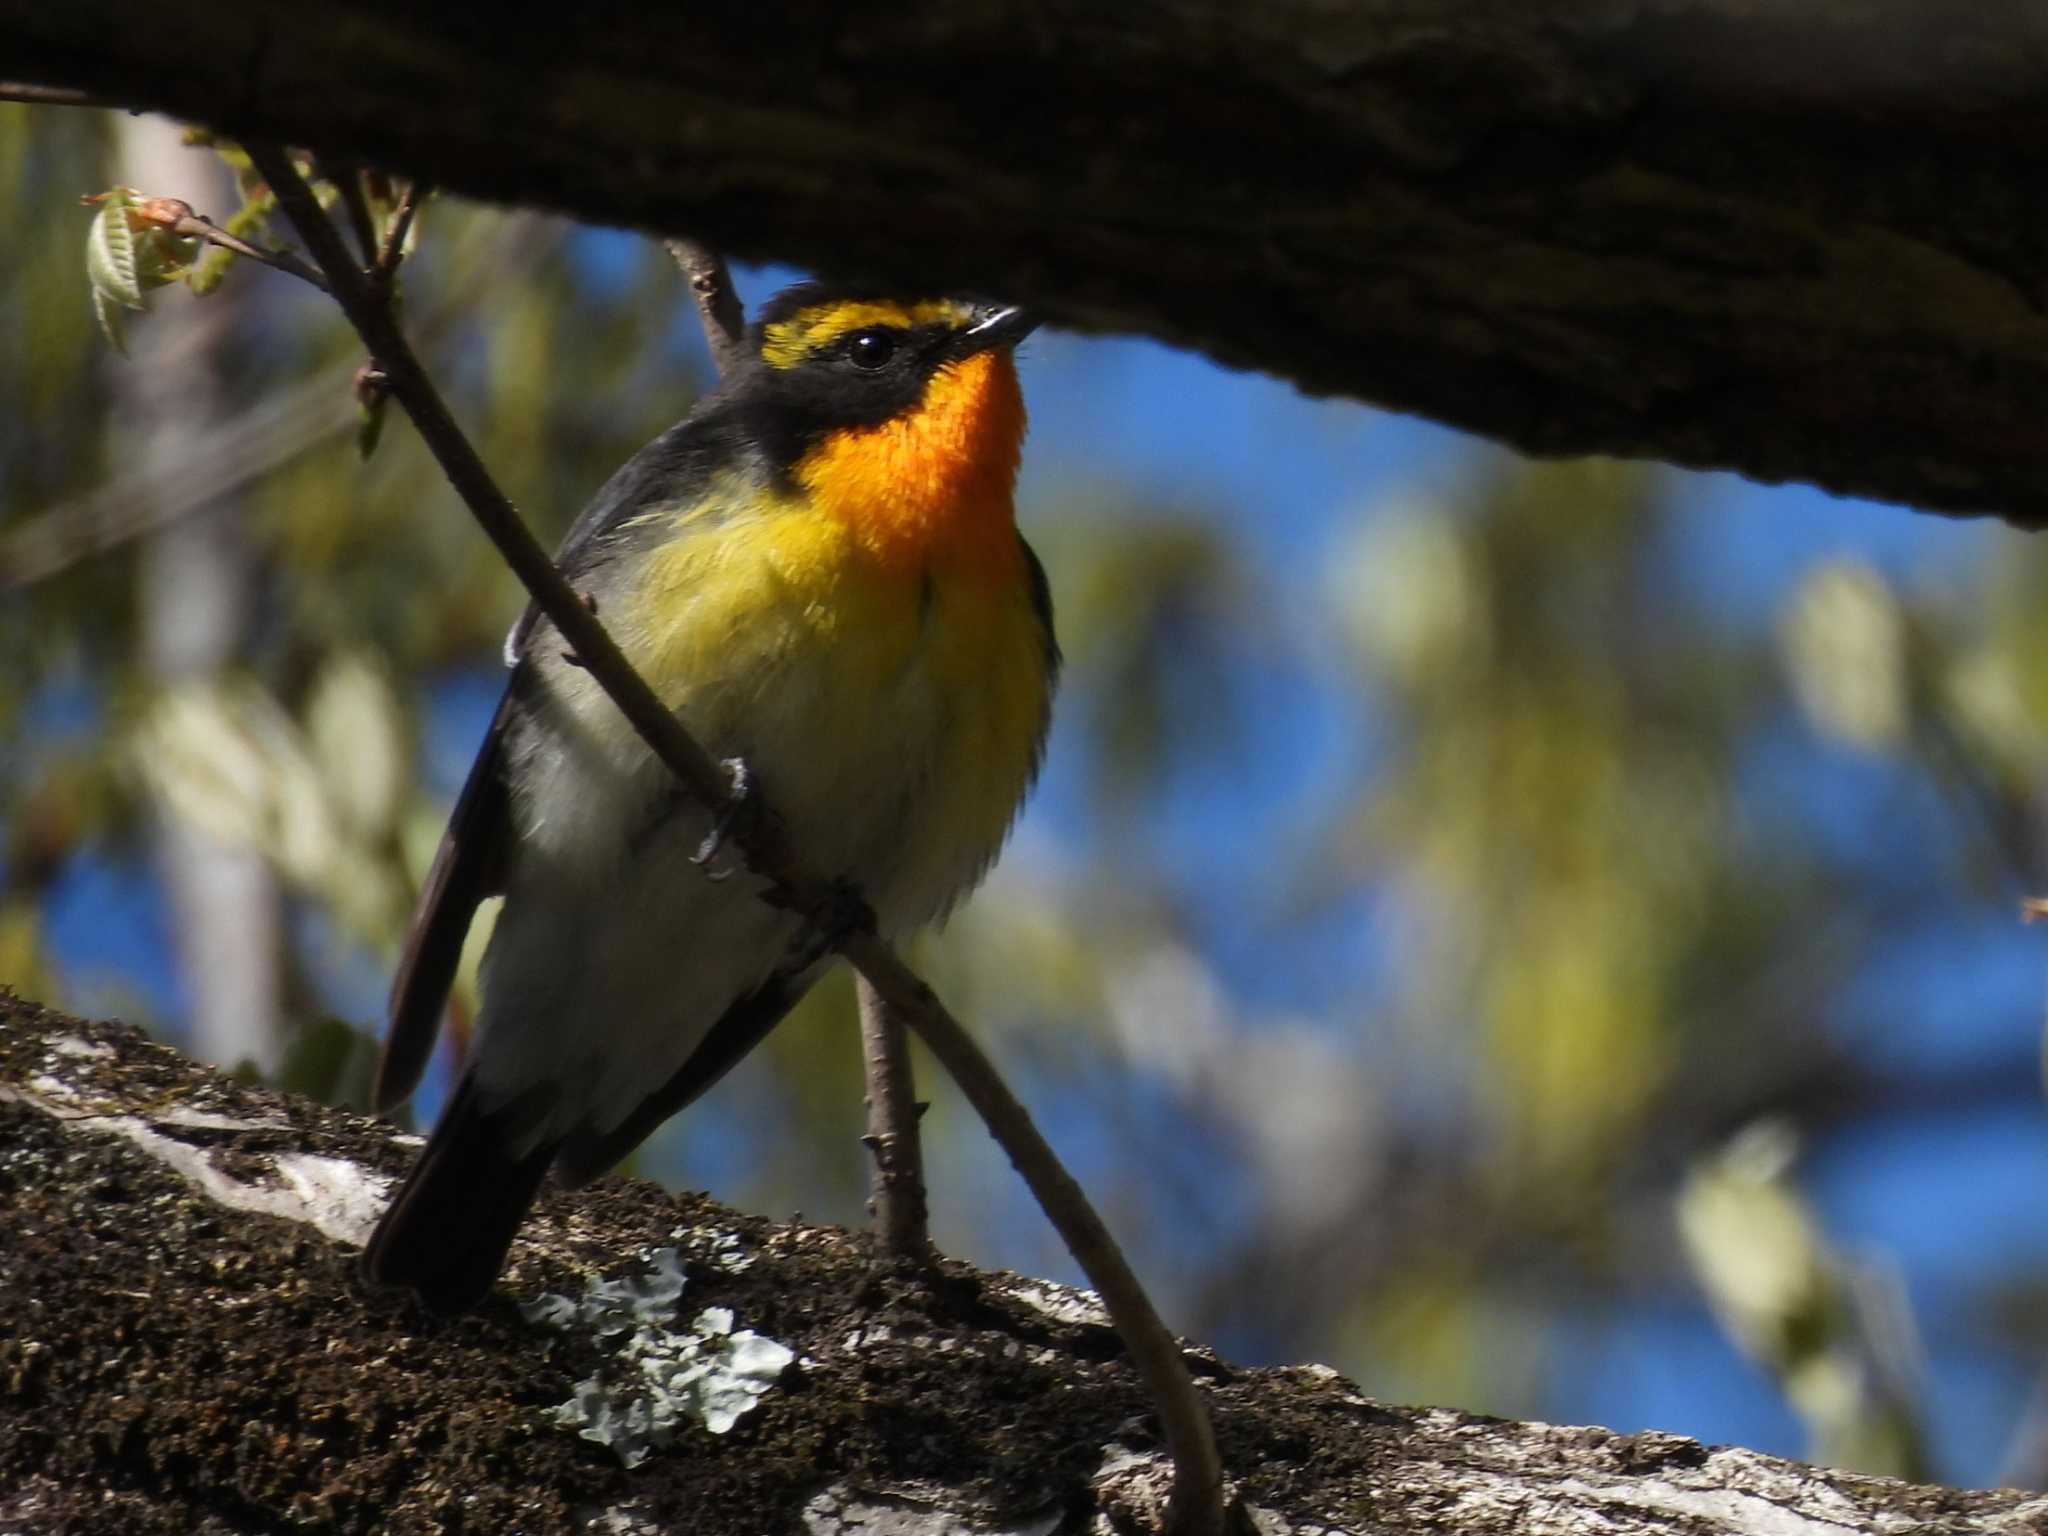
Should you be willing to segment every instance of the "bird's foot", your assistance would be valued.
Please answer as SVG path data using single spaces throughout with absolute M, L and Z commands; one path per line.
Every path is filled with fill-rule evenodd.
M 724 759 L 721 765 L 728 776 L 729 790 L 725 803 L 715 814 L 712 825 L 690 862 L 706 870 L 707 879 L 721 882 L 732 874 L 732 868 L 715 869 L 709 868 L 730 838 L 744 844 L 761 814 L 760 800 L 754 793 L 752 772 L 743 757 Z

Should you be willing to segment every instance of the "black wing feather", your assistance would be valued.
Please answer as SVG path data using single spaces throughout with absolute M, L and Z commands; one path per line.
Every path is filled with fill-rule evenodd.
M 446 1106 L 425 1148 L 374 1230 L 359 1264 L 365 1281 L 375 1288 L 412 1290 L 432 1311 L 458 1313 L 482 1300 L 499 1274 L 512 1239 L 537 1194 L 555 1151 L 551 1143 L 514 1154 L 505 1127 L 506 1115 L 485 1112 L 472 1079 L 465 1077 Z
M 492 720 L 426 878 L 389 997 L 390 1023 L 377 1071 L 372 1103 L 381 1113 L 411 1094 L 431 1055 L 470 924 L 479 903 L 500 891 L 511 830 L 509 797 L 504 772 L 504 740 L 513 705 L 513 690 L 509 686 Z
M 761 1042 L 808 990 L 821 967 L 815 965 L 798 974 L 778 974 L 729 1006 L 671 1078 L 649 1096 L 618 1126 L 607 1132 L 574 1134 L 560 1146 L 557 1169 L 566 1183 L 580 1186 L 615 1166 L 664 1122 L 710 1089 Z

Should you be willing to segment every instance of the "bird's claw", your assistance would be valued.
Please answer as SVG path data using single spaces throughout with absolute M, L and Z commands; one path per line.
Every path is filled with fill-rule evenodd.
M 875 930 L 876 916 L 859 889 L 850 879 L 838 878 L 824 885 L 815 904 L 799 902 L 794 891 L 777 881 L 760 892 L 760 900 L 778 909 L 802 912 L 809 920 L 810 947 L 817 956 L 836 951 L 852 933 Z M 709 869 L 729 840 L 744 843 L 763 813 L 750 766 L 737 755 L 720 763 L 729 779 L 729 793 L 690 862 L 706 871 L 706 878 L 715 882 L 729 878 L 733 868 Z
M 730 838 L 740 829 L 741 825 L 758 815 L 758 801 L 754 795 L 751 771 L 743 758 L 733 757 L 721 762 L 729 780 L 729 791 L 724 804 L 714 816 L 713 824 L 689 862 L 706 870 L 706 877 L 715 882 L 728 879 L 732 872 L 730 867 L 715 870 L 708 868 Z

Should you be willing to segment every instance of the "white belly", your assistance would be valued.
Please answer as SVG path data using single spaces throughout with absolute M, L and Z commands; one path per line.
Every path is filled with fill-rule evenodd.
M 784 819 L 807 872 L 857 883 L 891 936 L 942 916 L 991 861 L 1033 771 L 1047 706 L 1043 635 L 1023 593 L 958 591 L 906 606 L 894 593 L 847 587 L 833 605 L 730 601 L 750 622 L 714 626 L 717 641 L 686 656 L 660 655 L 661 634 L 625 628 L 620 639 L 708 751 L 746 759 L 763 802 Z M 757 899 L 764 884 L 723 854 L 730 877 L 716 882 L 689 861 L 710 828 L 704 811 L 675 799 L 669 778 L 583 673 L 538 649 L 546 706 L 512 743 L 516 840 L 502 913 L 484 962 L 474 1070 L 489 1096 L 504 1103 L 540 1087 L 551 1102 L 530 1130 L 533 1144 L 579 1129 L 610 1130 L 673 1074 L 729 1005 L 765 982 L 801 937 L 798 919 Z

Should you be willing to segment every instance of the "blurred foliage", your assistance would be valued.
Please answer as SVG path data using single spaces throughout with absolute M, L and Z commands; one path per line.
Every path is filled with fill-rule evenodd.
M 1814 1459 L 1858 1470 L 1923 1480 L 1929 1472 L 1916 1405 L 1922 1388 L 1917 1346 L 1901 1290 L 1880 1271 L 1843 1260 L 1820 1233 L 1811 1209 L 1788 1182 L 1797 1142 L 1782 1124 L 1760 1121 L 1694 1168 L 1682 1188 L 1678 1209 L 1681 1232 L 1718 1318 L 1743 1350 L 1770 1371 L 1809 1428 Z
M 1331 1359 L 1380 1394 L 1541 1415 L 1585 1346 L 1628 1307 L 1711 1302 L 1727 1331 L 1804 1416 L 1814 1455 L 1915 1472 L 1930 1440 L 1904 1305 L 1834 1248 L 1800 1185 L 1792 1146 L 1820 1147 L 1925 1092 L 1851 1050 L 1827 1022 L 1874 959 L 1962 913 L 2003 914 L 2043 870 L 2048 671 L 2048 557 L 2007 541 L 1950 589 L 1901 586 L 1862 560 L 1821 560 L 1763 626 L 1691 612 L 1671 554 L 1683 482 L 1662 471 L 1604 463 L 1533 465 L 1477 449 L 1458 478 L 1358 509 L 1308 580 L 1280 586 L 1239 508 L 1220 518 L 1075 472 L 1026 518 L 1050 569 L 1069 664 L 1051 773 L 1059 830 L 1029 830 L 983 893 L 913 957 L 1014 1068 L 1180 1327 L 1250 1357 Z M 174 469 L 133 474 L 87 292 L 78 194 L 122 181 L 103 118 L 0 104 L 0 195 L 29 216 L 0 250 L 0 317 L 20 343 L 0 369 L 0 829 L 0 981 L 59 1003 L 148 1015 L 140 982 L 68 974 L 47 933 L 52 900 L 86 869 L 147 888 L 155 818 L 171 817 L 269 861 L 290 911 L 284 1081 L 359 1103 L 382 980 L 497 679 L 495 650 L 521 599 L 402 423 L 365 464 L 353 444 L 355 347 L 324 299 L 244 262 L 208 303 L 234 306 L 218 369 L 229 407 Z M 435 202 L 404 272 L 406 318 L 484 456 L 547 540 L 625 456 L 687 409 L 703 369 L 686 295 L 660 248 L 520 214 Z M 700 1181 L 756 1208 L 858 1220 L 865 1180 L 852 991 L 836 976 L 727 1085 L 645 1150 L 640 1171 Z M 137 553 L 155 530 L 235 498 L 262 594 L 232 667 L 173 687 L 147 683 L 136 658 Z M 1072 1274 L 977 1128 L 925 1067 L 939 1236 L 968 1256 Z M 1312 707 L 1353 747 L 1334 789 L 1275 791 L 1269 743 Z M 1982 1347 L 2042 1351 L 2037 1275 L 2015 1275 L 1946 1327 Z M 1896 791 L 1848 838 L 1786 786 L 1873 764 Z M 2032 1100 L 2005 1060 L 1952 1088 L 1961 1115 Z

